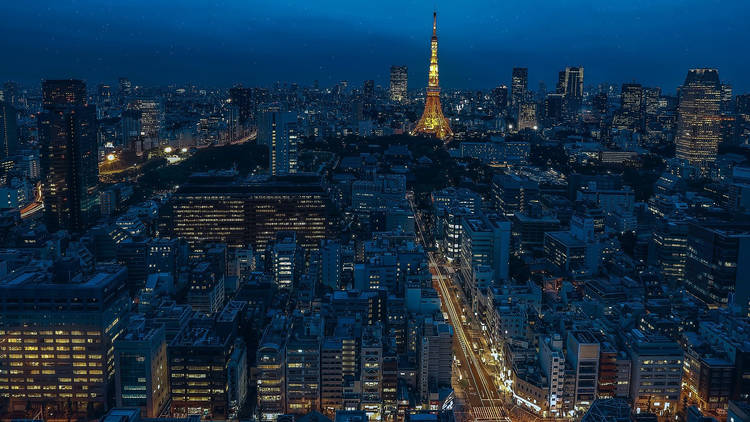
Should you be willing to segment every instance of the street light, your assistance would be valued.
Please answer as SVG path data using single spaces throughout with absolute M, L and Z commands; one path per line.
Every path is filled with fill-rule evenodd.
M 115 155 L 110 153 L 106 157 L 107 161 L 113 161 L 117 158 L 116 157 Z
M 172 152 L 172 147 L 168 146 L 164 148 L 164 152 L 168 154 Z

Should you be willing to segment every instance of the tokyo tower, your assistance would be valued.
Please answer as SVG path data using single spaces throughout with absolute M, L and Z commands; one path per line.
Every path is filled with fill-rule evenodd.
M 451 138 L 453 134 L 448 121 L 443 114 L 440 101 L 440 91 L 438 73 L 438 55 L 437 57 L 438 45 L 436 31 L 436 12 L 433 13 L 433 31 L 431 41 L 431 54 L 428 81 L 427 94 L 424 111 L 419 121 L 411 134 L 423 134 L 437 137 L 442 140 L 446 140 Z

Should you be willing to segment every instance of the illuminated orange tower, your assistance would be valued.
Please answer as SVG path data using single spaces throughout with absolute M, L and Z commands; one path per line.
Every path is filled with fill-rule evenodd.
M 451 138 L 453 134 L 448 121 L 443 114 L 440 101 L 440 92 L 438 72 L 438 45 L 436 31 L 436 12 L 433 13 L 433 31 L 431 41 L 431 54 L 428 80 L 427 95 L 423 114 L 412 133 L 412 135 L 419 134 L 431 135 L 443 140 Z

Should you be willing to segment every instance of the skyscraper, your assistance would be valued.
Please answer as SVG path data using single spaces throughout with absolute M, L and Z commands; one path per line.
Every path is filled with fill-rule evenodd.
M 269 174 L 276 175 L 293 173 L 297 173 L 297 152 L 298 132 L 297 115 L 293 112 L 281 112 L 279 105 L 271 105 L 264 108 L 261 113 L 258 128 L 258 144 L 267 146 L 269 151 Z
M 363 96 L 367 99 L 372 99 L 374 96 L 374 80 L 365 80 L 363 84 Z
M 631 83 L 622 84 L 621 94 L 620 126 L 625 129 L 636 130 L 641 128 L 643 119 L 643 100 L 644 92 L 641 84 Z
M 48 80 L 43 82 L 43 111 L 38 120 L 41 149 L 40 162 L 44 180 L 43 188 L 46 222 L 50 231 L 61 229 L 79 231 L 84 229 L 93 222 L 99 209 L 97 204 L 98 166 L 97 148 L 96 113 L 94 107 L 87 104 L 85 83 L 79 80 Z
M 583 93 L 584 67 L 566 67 L 564 70 L 559 72 L 559 76 L 557 88 L 557 92 L 564 95 L 564 99 L 565 113 L 566 117 L 571 117 L 576 115 L 580 110 L 582 103 Z
M 229 96 L 230 102 L 238 108 L 239 114 L 239 123 L 243 125 L 247 124 L 247 122 L 251 120 L 253 116 L 253 111 L 252 90 L 249 88 L 245 88 L 240 85 L 233 87 L 229 90 Z
M 528 87 L 528 68 L 513 68 L 511 86 L 511 106 L 516 107 L 525 100 L 526 94 Z
M 17 133 L 16 112 L 15 108 L 11 106 L 9 101 L 6 102 L 0 101 L 0 159 L 3 159 L 15 154 L 17 147 Z
M 719 141 L 721 137 L 720 115 L 721 93 L 721 85 L 717 69 L 700 68 L 689 70 L 684 83 L 680 88 L 679 95 L 677 131 L 676 138 L 676 156 L 704 169 L 716 159 Z
M 392 65 L 390 71 L 390 100 L 396 102 L 403 102 L 407 99 L 408 79 L 408 70 L 407 66 L 400 66 Z
M 164 114 L 163 107 L 160 101 L 156 99 L 151 99 L 141 98 L 132 102 L 129 108 L 141 111 L 141 130 L 142 134 L 145 138 L 153 143 L 158 143 L 164 118 Z
M 431 56 L 430 61 L 426 102 L 423 114 L 412 133 L 413 134 L 422 134 L 431 135 L 441 139 L 451 138 L 453 134 L 448 121 L 443 114 L 440 99 L 440 91 L 438 71 L 438 42 L 436 32 L 436 12 L 433 15 L 433 32 L 431 40 Z
M 132 93 L 132 86 L 131 82 L 128 78 L 122 77 L 121 76 L 118 80 L 119 90 L 119 95 L 122 97 L 126 97 L 131 95 Z
M 504 85 L 500 85 L 492 90 L 492 98 L 498 111 L 503 112 L 507 106 L 508 96 L 508 88 Z

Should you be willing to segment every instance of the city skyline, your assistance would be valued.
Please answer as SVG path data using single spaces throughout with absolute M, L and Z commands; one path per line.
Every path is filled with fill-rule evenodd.
M 236 2 L 189 3 L 181 10 L 160 2 L 94 5 L 73 1 L 48 3 L 31 10 L 9 4 L 0 6 L 8 24 L 0 30 L 0 47 L 15 59 L 0 64 L 0 78 L 32 83 L 42 78 L 83 78 L 92 85 L 125 75 L 143 85 L 165 85 L 171 82 L 207 84 L 226 87 L 239 83 L 265 86 L 279 80 L 309 84 L 318 79 L 323 87 L 344 79 L 354 82 L 371 79 L 387 87 L 389 65 L 404 65 L 417 70 L 429 56 L 423 49 L 429 34 L 429 22 L 424 23 L 432 8 L 415 2 L 374 5 L 351 5 L 345 2 L 327 1 L 316 7 L 295 2 L 278 5 Z M 748 6 L 738 1 L 718 1 L 709 6 L 692 0 L 681 5 L 611 2 L 604 6 L 587 1 L 579 0 L 562 3 L 535 2 L 506 8 L 484 1 L 457 6 L 447 2 L 434 5 L 442 17 L 443 88 L 486 88 L 508 83 L 511 67 L 528 67 L 530 88 L 535 90 L 540 81 L 553 87 L 559 67 L 582 66 L 587 69 L 587 84 L 638 82 L 674 93 L 688 68 L 707 67 L 718 68 L 725 80 L 739 90 L 750 88 L 750 79 L 745 72 L 750 60 L 738 53 L 749 33 L 742 21 Z M 411 71 L 409 85 L 414 87 L 426 85 L 426 75 Z M 59 22 L 69 22 L 73 30 Z

